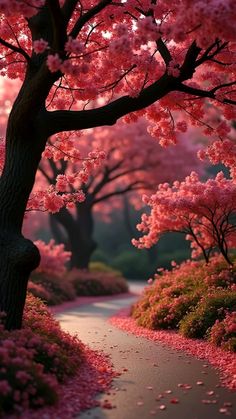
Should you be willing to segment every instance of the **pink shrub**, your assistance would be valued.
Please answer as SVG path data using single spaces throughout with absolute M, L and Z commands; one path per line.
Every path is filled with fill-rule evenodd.
M 217 320 L 214 325 L 211 329 L 210 331 L 209 338 L 210 342 L 214 343 L 215 345 L 223 347 L 224 349 L 231 350 L 235 352 L 236 352 L 236 313 L 235 311 L 227 314 L 225 318 L 221 321 Z
M 47 302 L 51 300 L 53 298 L 49 292 L 42 284 L 33 282 L 34 281 L 29 281 L 28 286 L 28 291 L 36 297 L 39 298 L 45 302 Z
M 26 348 L 25 343 L 25 330 L 22 331 L 9 334 L 1 332 L 0 353 L 0 362 L 1 366 L 0 375 L 0 412 L 4 412 L 13 409 L 18 410 L 30 407 L 38 407 L 47 404 L 51 404 L 55 402 L 57 398 L 57 380 L 51 375 L 44 373 L 43 365 L 35 362 L 34 358 L 36 341 L 33 333 L 27 332 L 28 344 Z
M 71 252 L 65 251 L 63 244 L 56 245 L 54 240 L 52 240 L 47 244 L 40 240 L 34 242 L 38 248 L 40 252 L 41 257 L 41 261 L 39 267 L 37 268 L 37 272 L 55 276 L 61 276 L 66 270 L 66 263 L 70 260 Z
M 40 251 L 41 259 L 39 267 L 31 274 L 31 280 L 28 285 L 28 290 L 35 296 L 40 298 L 49 305 L 56 305 L 68 300 L 72 300 L 76 297 L 76 293 L 72 283 L 67 281 L 63 276 L 66 271 L 66 263 L 70 260 L 71 252 L 64 251 L 64 245 L 62 244 L 58 245 L 52 240 L 47 244 L 40 240 L 35 242 Z
M 42 338 L 46 343 L 50 342 L 50 359 L 47 360 L 47 367 L 50 372 L 52 367 L 54 373 L 60 381 L 65 379 L 65 378 L 74 374 L 83 360 L 83 344 L 74 336 L 72 336 L 61 329 L 59 323 L 53 317 L 45 305 L 38 299 L 29 294 L 27 297 L 27 302 L 24 313 L 24 325 Z M 41 362 L 41 355 L 38 355 L 39 362 Z M 52 364 L 51 356 L 54 359 Z
M 74 375 L 83 361 L 83 352 L 84 348 L 77 338 L 71 336 L 60 329 L 59 323 L 55 321 L 41 301 L 31 295 L 28 295 L 24 317 L 24 324 L 22 329 L 10 332 L 3 329 L 3 325 L 0 325 L 0 414 L 13 411 L 17 412 L 21 412 L 31 407 L 39 407 L 56 403 L 58 396 L 58 381 L 64 381 L 68 377 Z

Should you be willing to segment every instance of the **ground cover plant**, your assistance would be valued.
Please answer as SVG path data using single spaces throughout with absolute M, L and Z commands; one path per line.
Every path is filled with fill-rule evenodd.
M 146 288 L 141 298 L 132 308 L 132 315 L 137 321 L 139 325 L 152 329 L 172 329 L 177 330 L 186 337 L 208 339 L 214 344 L 229 350 L 235 351 L 236 328 L 235 318 L 236 308 L 236 267 L 229 267 L 223 257 L 219 255 L 215 255 L 207 265 L 202 261 L 187 261 L 178 266 L 174 267 L 172 271 L 165 270 L 156 274 L 153 283 Z
M 13 411 L 19 412 L 30 407 L 39 407 L 50 404 L 55 404 L 58 398 L 58 383 L 64 381 L 75 374 L 83 361 L 83 345 L 78 339 L 62 331 L 57 321 L 55 321 L 40 300 L 28 294 L 24 318 L 23 329 L 11 332 L 5 330 L 1 324 L 0 332 L 1 336 L 0 343 L 0 361 L 1 365 L 0 376 L 0 411 L 2 414 Z

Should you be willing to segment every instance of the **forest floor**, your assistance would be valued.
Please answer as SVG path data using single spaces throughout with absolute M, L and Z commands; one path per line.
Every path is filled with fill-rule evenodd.
M 118 329 L 109 323 L 108 319 L 121 309 L 129 306 L 137 299 L 137 295 L 111 297 L 89 300 L 84 304 L 61 307 L 62 311 L 56 310 L 56 318 L 60 321 L 62 328 L 71 333 L 77 333 L 82 342 L 89 345 L 92 349 L 101 350 L 110 355 L 116 371 L 122 372 L 120 376 L 114 379 L 113 386 L 108 393 L 98 396 L 102 406 L 86 411 L 78 416 L 79 419 L 144 419 L 154 417 L 169 419 L 177 418 L 182 419 L 217 419 L 226 416 L 236 417 L 236 393 L 221 386 L 218 373 L 206 361 L 197 359 L 181 351 L 170 348 L 159 342 L 153 342 L 144 338 L 136 336 Z M 131 293 L 138 293 L 143 286 L 135 283 L 131 287 Z

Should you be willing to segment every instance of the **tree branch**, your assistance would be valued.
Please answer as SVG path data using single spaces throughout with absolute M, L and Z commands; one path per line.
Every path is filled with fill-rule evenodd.
M 61 110 L 48 112 L 45 116 L 44 124 L 46 124 L 47 134 L 49 136 L 59 132 L 92 128 L 99 126 L 110 125 L 114 125 L 118 119 L 131 112 L 134 112 L 142 109 L 150 105 L 164 96 L 171 91 L 175 90 L 176 80 L 174 77 L 164 74 L 159 80 L 142 90 L 138 97 L 123 96 L 106 105 L 91 110 L 75 111 Z
M 171 60 L 172 62 L 172 58 L 171 54 L 163 40 L 160 38 L 159 38 L 156 43 L 157 47 L 158 50 L 166 65 L 167 67 L 169 64 Z
M 65 24 L 67 25 L 74 12 L 76 7 L 78 3 L 78 0 L 66 0 L 62 8 L 61 9 L 63 15 L 65 20 Z
M 98 198 L 94 199 L 93 204 L 94 205 L 98 203 L 108 199 L 114 196 L 122 195 L 128 192 L 135 191 L 133 190 L 138 190 L 142 187 L 144 182 L 140 181 L 136 181 L 134 182 L 123 189 L 117 190 L 106 194 Z
M 49 184 L 53 184 L 52 183 L 54 179 L 49 176 L 42 166 L 43 165 L 39 165 L 39 168 L 38 168 L 40 172 L 41 172 L 48 182 Z
M 80 31 L 87 22 L 93 17 L 101 11 L 107 6 L 111 4 L 112 2 L 112 0 L 101 0 L 96 6 L 92 7 L 89 11 L 84 14 L 78 19 L 70 33 L 70 35 L 73 39 L 74 38 L 78 35 Z
M 194 41 L 189 48 L 185 56 L 185 58 L 183 63 L 180 69 L 180 75 L 179 80 L 182 81 L 192 78 L 193 75 L 195 70 L 197 57 L 201 51 L 201 49 L 197 46 L 195 41 Z
M 67 39 L 66 28 L 65 20 L 60 7 L 59 0 L 46 0 L 46 6 L 48 7 L 50 14 L 52 24 L 53 36 L 52 48 L 56 50 L 61 51 L 64 49 L 64 45 Z
M 185 85 L 181 83 L 176 89 L 178 91 L 179 91 L 190 94 L 190 95 L 205 98 L 210 98 L 216 100 L 215 93 L 216 91 L 223 87 L 227 87 L 224 85 L 220 85 L 210 90 L 209 91 L 195 88 Z M 223 104 L 224 103 L 235 105 L 236 105 L 236 101 L 226 98 L 222 99 Z M 236 83 L 236 82 L 233 82 L 229 84 L 231 85 Z
M 1 38 L 0 39 L 0 44 L 1 44 L 7 48 L 11 49 L 11 50 L 20 54 L 25 58 L 27 62 L 31 61 L 29 56 L 26 52 L 25 50 L 10 43 Z

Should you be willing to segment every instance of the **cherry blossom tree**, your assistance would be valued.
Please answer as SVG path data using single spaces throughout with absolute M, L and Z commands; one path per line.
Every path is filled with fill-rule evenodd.
M 179 136 L 178 146 L 165 149 L 159 145 L 157 141 L 153 141 L 147 131 L 147 121 L 142 119 L 135 123 L 129 124 L 119 123 L 113 128 L 98 128 L 81 137 L 79 145 L 81 155 L 91 156 L 94 151 L 103 148 L 106 157 L 98 167 L 89 174 L 87 166 L 92 164 L 90 160 L 83 160 L 81 169 L 81 159 L 71 162 L 70 155 L 65 150 L 65 139 L 63 143 L 63 150 L 60 149 L 60 141 L 48 145 L 44 154 L 48 158 L 40 163 L 40 170 L 46 180 L 52 185 L 56 184 L 56 189 L 64 193 L 69 190 L 73 193 L 82 188 L 86 198 L 82 203 L 77 201 L 64 207 L 50 215 L 52 229 L 59 242 L 66 242 L 72 254 L 71 261 L 71 267 L 82 268 L 87 268 L 92 254 L 97 246 L 93 238 L 94 212 L 107 215 L 112 208 L 119 208 L 123 206 L 122 196 L 127 193 L 131 202 L 141 205 L 141 195 L 147 190 L 154 191 L 157 183 L 177 179 L 181 180 L 192 170 L 203 171 L 203 167 L 196 155 L 197 145 L 189 141 L 190 130 L 187 135 Z M 63 235 L 62 230 L 58 230 L 58 223 L 66 233 L 66 239 Z M 73 181 L 68 187 L 68 178 Z M 72 141 L 72 136 L 68 136 L 68 141 Z M 81 182 L 86 181 L 81 187 Z
M 6 137 L 6 154 L 0 182 L 0 243 L 1 247 L 0 266 L 0 310 L 6 312 L 6 328 L 20 328 L 25 299 L 28 276 L 39 263 L 39 252 L 33 244 L 22 236 L 22 224 L 27 203 L 35 180 L 35 176 L 42 153 L 49 138 L 63 131 L 84 130 L 98 126 L 113 125 L 124 116 L 128 123 L 143 115 L 155 124 L 149 131 L 164 145 L 175 142 L 177 130 L 186 130 L 186 119 L 203 126 L 212 133 L 227 137 L 227 120 L 235 118 L 235 92 L 234 88 L 235 52 L 235 0 L 211 0 L 207 2 L 184 0 L 167 1 L 145 0 L 100 0 L 0 0 L 1 23 L 0 28 L 0 73 L 2 77 L 19 78 L 22 84 L 8 118 Z M 205 99 L 221 108 L 225 124 L 211 130 L 204 121 Z M 183 120 L 175 122 L 174 113 L 177 109 L 183 112 Z
M 185 180 L 181 182 L 175 181 L 172 186 L 167 183 L 160 184 L 157 192 L 150 197 L 144 196 L 144 202 L 148 204 L 151 208 L 151 215 L 143 214 L 141 223 L 137 225 L 138 230 L 145 234 L 137 240 L 133 239 L 133 244 L 140 248 L 148 248 L 155 244 L 164 233 L 172 231 L 184 233 L 187 239 L 191 241 L 193 250 L 192 257 L 203 255 L 207 263 L 209 262 L 209 257 L 213 249 L 218 249 L 225 259 L 228 264 L 232 265 L 228 252 L 229 248 L 236 247 L 236 185 L 232 179 L 226 179 L 222 172 L 218 173 L 215 179 L 209 179 L 205 182 L 201 182 L 198 175 L 193 171 Z

